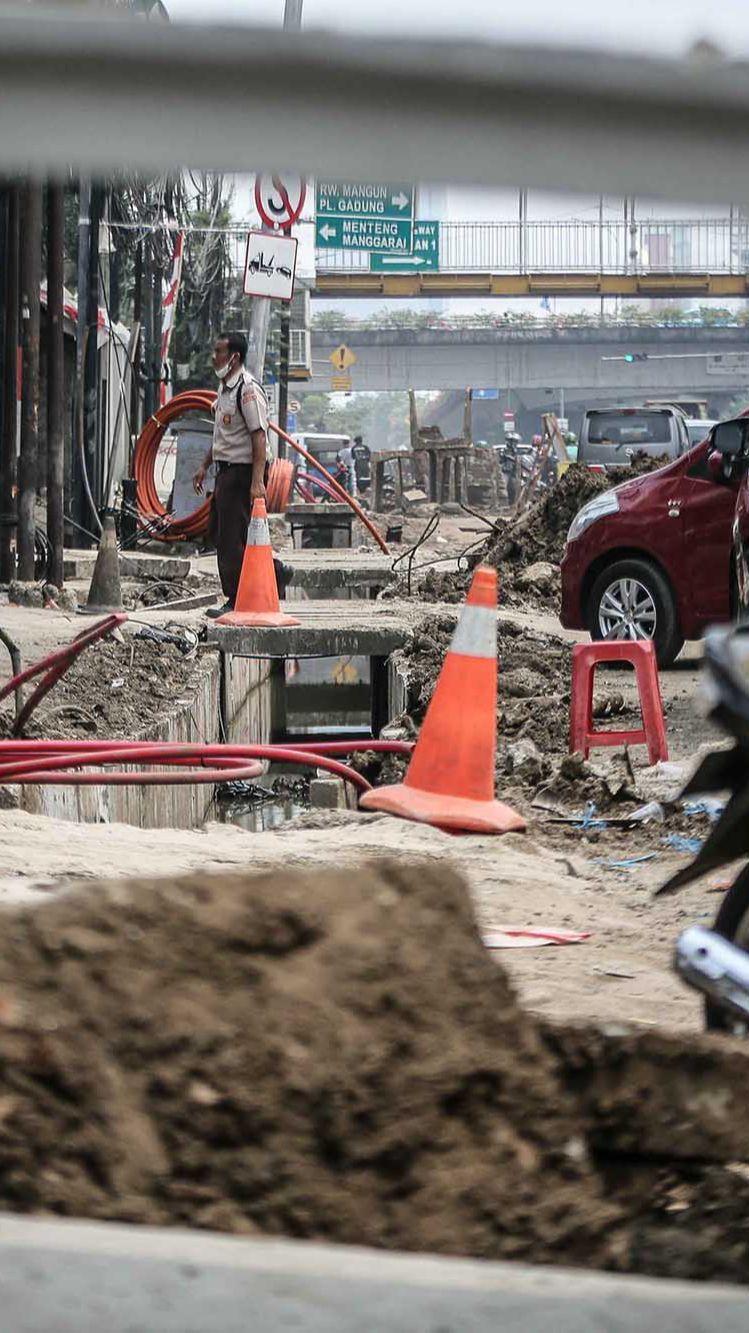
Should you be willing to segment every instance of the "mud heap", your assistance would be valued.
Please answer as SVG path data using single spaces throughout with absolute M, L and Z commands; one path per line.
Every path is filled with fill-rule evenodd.
M 72 737 L 127 738 L 144 733 L 177 705 L 177 701 L 191 696 L 208 667 L 201 659 L 201 650 L 194 651 L 187 639 L 181 645 L 129 636 L 121 643 L 109 638 L 94 644 L 83 653 L 44 699 L 29 721 L 25 735 L 37 737 Z M 0 710 L 0 734 L 10 734 L 14 715 L 13 703 L 7 700 Z
M 89 886 L 36 909 L 6 911 L 0 955 L 0 1209 L 311 1238 L 392 1248 L 609 1266 L 625 1260 L 619 1208 L 603 1199 L 573 1106 L 533 1020 L 521 1012 L 506 977 L 480 944 L 463 881 L 444 866 L 382 863 L 362 867 L 356 878 L 344 871 L 132 881 Z
M 569 685 L 571 670 L 571 646 L 560 637 L 535 630 L 525 625 L 502 619 L 498 625 L 497 649 L 500 672 L 497 721 L 499 730 L 498 773 L 504 775 L 513 770 L 512 743 L 521 739 L 529 743 L 528 752 L 538 748 L 538 761 L 526 766 L 525 779 L 532 785 L 548 775 L 555 755 L 562 756 L 567 750 L 569 718 Z M 436 614 L 425 618 L 412 639 L 399 653 L 407 685 L 406 714 L 417 727 L 423 720 L 455 628 L 454 617 Z
M 553 488 L 517 516 L 497 519 L 494 531 L 484 545 L 466 557 L 472 568 L 480 562 L 496 567 L 500 577 L 500 600 L 503 607 L 536 606 L 546 610 L 557 611 L 559 599 L 559 568 L 564 552 L 568 530 L 577 512 L 595 496 L 640 474 L 652 471 L 670 460 L 640 455 L 632 459 L 632 466 L 597 474 L 581 463 L 570 466 Z M 419 588 L 419 595 L 426 600 L 449 602 L 462 601 L 470 581 L 470 572 L 450 573 L 428 571 Z

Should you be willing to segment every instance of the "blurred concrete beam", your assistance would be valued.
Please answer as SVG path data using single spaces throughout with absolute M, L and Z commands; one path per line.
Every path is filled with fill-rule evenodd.
M 749 67 L 739 64 L 693 64 L 566 50 L 348 37 L 313 31 L 146 24 L 130 18 L 35 9 L 0 18 L 0 170 L 52 172 L 63 162 L 96 174 L 126 165 L 148 172 L 182 165 L 229 170 L 284 167 L 333 178 L 440 181 L 491 186 L 544 187 L 713 201 L 749 201 Z

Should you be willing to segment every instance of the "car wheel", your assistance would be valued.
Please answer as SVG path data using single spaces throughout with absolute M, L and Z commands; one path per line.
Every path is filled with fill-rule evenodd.
M 615 562 L 599 574 L 588 597 L 586 621 L 592 639 L 619 641 L 650 640 L 654 641 L 659 667 L 668 666 L 673 662 L 684 644 L 674 597 L 669 584 L 661 572 L 646 560 L 630 559 Z

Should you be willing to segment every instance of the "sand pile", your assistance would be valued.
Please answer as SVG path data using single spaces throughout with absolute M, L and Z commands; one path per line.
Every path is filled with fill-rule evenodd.
M 602 1200 L 578 1121 L 534 1022 L 519 1009 L 507 979 L 480 944 L 463 882 L 444 866 L 365 865 L 355 879 L 346 871 L 237 877 L 199 875 L 179 880 L 97 884 L 33 910 L 6 911 L 0 955 L 0 1209 L 277 1234 L 417 1250 L 599 1265 L 620 1262 L 619 1208 Z

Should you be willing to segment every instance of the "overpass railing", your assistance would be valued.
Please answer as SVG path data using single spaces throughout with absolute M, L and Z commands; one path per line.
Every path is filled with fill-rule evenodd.
M 549 273 L 743 273 L 749 269 L 749 220 L 734 218 L 683 220 L 603 221 L 447 222 L 439 223 L 439 267 L 442 272 Z M 321 273 L 363 272 L 369 269 L 369 255 L 361 252 L 320 249 L 316 250 L 316 268 Z

